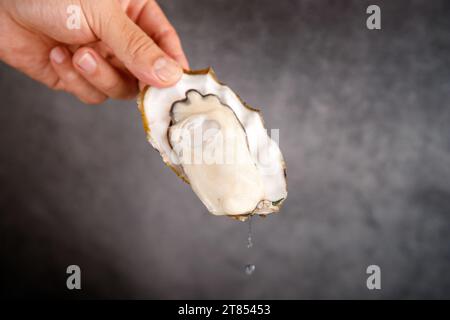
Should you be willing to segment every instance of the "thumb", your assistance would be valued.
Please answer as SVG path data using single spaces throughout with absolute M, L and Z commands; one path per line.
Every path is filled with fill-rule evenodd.
M 180 65 L 161 50 L 153 40 L 130 19 L 122 9 L 117 1 L 88 1 L 88 3 L 96 3 L 87 10 L 94 10 L 86 16 L 92 17 L 91 25 L 92 31 L 96 34 L 98 38 L 109 46 L 117 57 L 127 68 L 132 73 L 141 81 L 147 84 L 158 87 L 166 87 L 175 84 L 180 78 L 183 72 Z

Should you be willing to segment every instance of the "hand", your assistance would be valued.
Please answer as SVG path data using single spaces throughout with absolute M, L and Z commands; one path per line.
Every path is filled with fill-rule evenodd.
M 69 91 L 85 103 L 94 104 L 100 103 L 109 97 L 125 99 L 134 97 L 138 91 L 138 80 L 140 85 L 147 84 L 159 87 L 170 86 L 177 82 L 182 74 L 182 67 L 188 70 L 188 64 L 176 32 L 154 0 L 0 0 L 0 59 L 53 89 Z M 80 24 L 78 29 L 67 28 L 68 10 L 69 5 L 80 6 Z

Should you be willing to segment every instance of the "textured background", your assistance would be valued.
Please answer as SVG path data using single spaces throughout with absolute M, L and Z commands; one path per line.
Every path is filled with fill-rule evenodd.
M 214 67 L 220 79 L 237 91 L 250 104 L 262 108 L 268 128 L 281 128 L 281 146 L 288 166 L 289 196 L 280 215 L 254 220 L 254 248 L 246 249 L 246 224 L 209 215 L 191 190 L 168 169 L 145 140 L 140 117 L 134 102 L 111 101 L 100 106 L 84 106 L 65 93 L 52 92 L 6 66 L 0 64 L 0 246 L 1 254 L 0 293 L 6 297 L 167 298 L 450 298 L 450 8 L 449 1 L 261 1 L 177 0 L 160 3 L 178 29 L 193 68 Z M 82 291 L 75 292 L 65 289 L 65 267 L 77 263 L 82 269 Z M 382 7 L 382 31 L 370 31 L 365 28 L 366 7 L 373 2 Z M 382 268 L 382 291 L 366 290 L 366 266 L 376 264 Z M 249 278 L 242 269 L 248 261 L 256 263 L 256 272 Z

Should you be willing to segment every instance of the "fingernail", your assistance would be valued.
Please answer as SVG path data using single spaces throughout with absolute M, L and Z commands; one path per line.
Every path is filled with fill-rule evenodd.
M 55 63 L 60 64 L 64 61 L 66 56 L 65 51 L 58 47 L 56 47 L 52 49 L 50 53 L 50 57 Z
M 96 70 L 97 64 L 97 63 L 93 56 L 89 52 L 85 52 L 78 61 L 77 64 L 81 69 L 87 73 L 91 74 L 92 73 Z
M 182 69 L 181 68 L 175 61 L 161 57 L 162 58 L 159 58 L 154 62 L 153 67 L 155 73 L 158 78 L 164 82 L 173 82 L 179 79 L 182 73 Z

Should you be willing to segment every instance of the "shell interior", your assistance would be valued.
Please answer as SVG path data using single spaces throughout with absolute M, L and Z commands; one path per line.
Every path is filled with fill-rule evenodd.
M 149 142 L 159 151 L 165 163 L 175 171 L 177 175 L 190 184 L 193 190 L 211 213 L 217 215 L 227 215 L 242 219 L 251 214 L 265 215 L 277 211 L 287 196 L 286 173 L 285 164 L 279 147 L 268 135 L 259 111 L 248 106 L 227 86 L 219 82 L 210 68 L 205 70 L 185 72 L 180 80 L 175 86 L 161 89 L 148 86 L 142 93 L 139 104 Z

